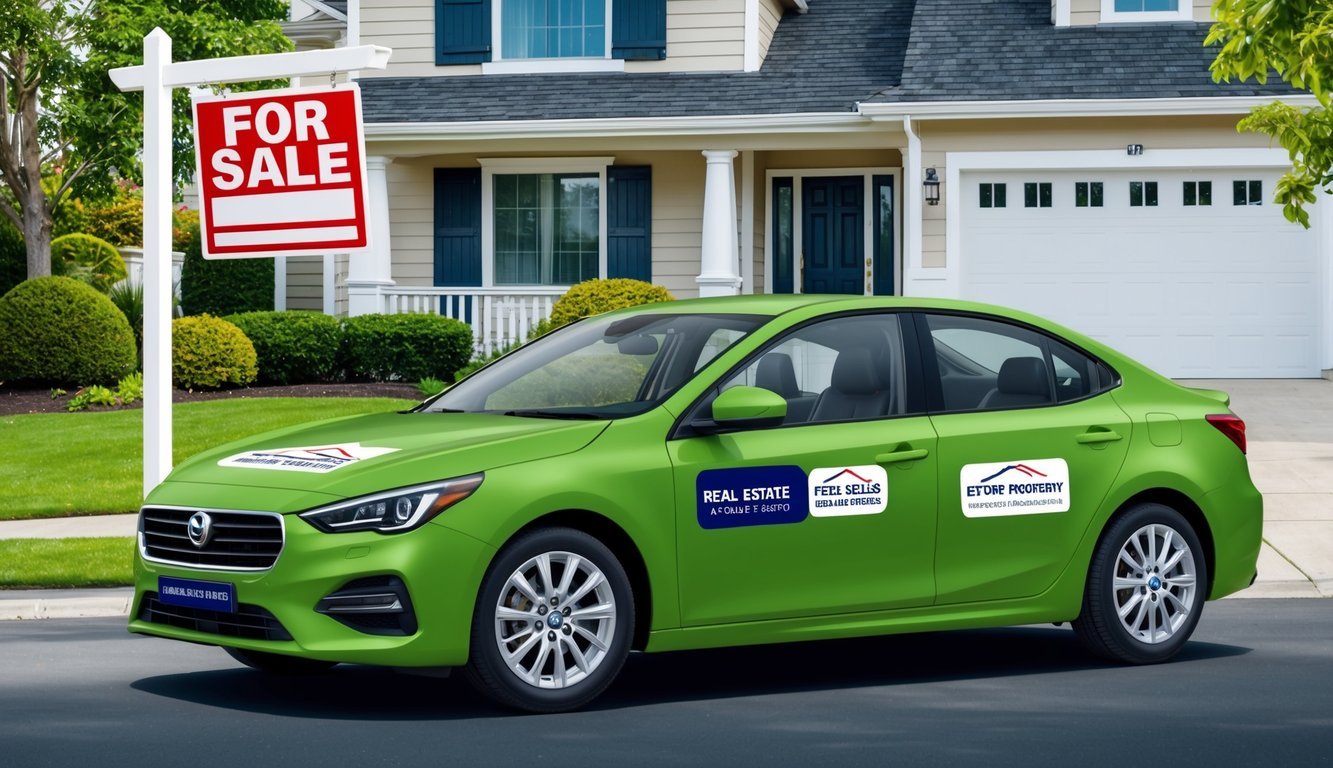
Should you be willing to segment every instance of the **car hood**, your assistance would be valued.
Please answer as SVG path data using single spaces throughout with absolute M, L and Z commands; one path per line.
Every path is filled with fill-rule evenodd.
M 346 418 L 289 428 L 240 440 L 198 454 L 170 473 L 168 483 L 189 483 L 312 492 L 343 498 L 480 472 L 498 467 L 574 452 L 588 445 L 607 427 L 608 421 L 565 421 L 491 414 L 451 413 L 389 413 Z

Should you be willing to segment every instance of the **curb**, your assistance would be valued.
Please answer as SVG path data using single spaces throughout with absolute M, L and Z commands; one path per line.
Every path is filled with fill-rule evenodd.
M 0 591 L 0 621 L 111 617 L 127 617 L 135 594 L 132 588 L 110 589 L 49 590 Z

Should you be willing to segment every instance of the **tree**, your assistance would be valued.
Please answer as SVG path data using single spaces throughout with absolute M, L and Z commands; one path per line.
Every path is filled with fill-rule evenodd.
M 1289 151 L 1293 167 L 1276 185 L 1275 200 L 1283 205 L 1285 218 L 1309 228 L 1309 213 L 1305 206 L 1316 203 L 1318 189 L 1328 190 L 1333 183 L 1333 117 L 1329 87 L 1333 82 L 1333 0 L 1215 0 L 1213 7 L 1214 24 L 1204 45 L 1221 44 L 1211 68 L 1215 82 L 1252 78 L 1263 84 L 1272 71 L 1296 88 L 1308 91 L 1317 99 L 1314 107 L 1299 107 L 1279 102 L 1258 107 L 1239 123 L 1238 130 L 1267 134 Z
M 173 37 L 173 59 L 188 60 L 291 50 L 291 44 L 276 22 L 287 15 L 284 0 L 0 0 L 0 102 L 7 106 L 6 120 L 0 141 L 0 179 L 6 188 L 0 196 L 0 211 L 20 228 L 26 240 L 28 276 L 50 275 L 50 247 L 53 212 L 69 194 L 94 198 L 109 196 L 117 179 L 141 179 L 142 95 L 121 93 L 109 79 L 108 69 L 142 63 L 142 38 L 156 26 Z M 178 184 L 188 181 L 194 164 L 189 93 L 177 88 L 173 102 L 173 164 Z M 270 84 L 237 85 L 239 90 Z

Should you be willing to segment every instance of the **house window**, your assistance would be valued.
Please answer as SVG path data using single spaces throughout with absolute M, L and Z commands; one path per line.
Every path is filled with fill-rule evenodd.
M 1104 207 L 1104 182 L 1075 182 L 1075 207 Z
M 493 205 L 494 285 L 570 285 L 599 276 L 601 180 L 598 173 L 497 173 L 493 177 Z
M 1029 182 L 1024 184 L 1024 205 L 1028 208 L 1033 208 L 1037 207 L 1046 208 L 1052 207 L 1052 183 L 1033 183 Z
M 1211 181 L 1184 181 L 1183 186 L 1183 206 L 1211 206 L 1212 202 Z
M 1007 201 L 1007 191 L 1006 184 L 1002 183 L 981 183 L 979 186 L 979 207 L 984 208 L 1002 208 L 1006 207 Z
M 1129 185 L 1131 207 L 1156 207 L 1158 203 L 1158 183 L 1154 181 L 1131 181 Z
M 500 59 L 606 58 L 608 50 L 608 0 L 499 0 Z
M 1114 9 L 1116 13 L 1137 12 L 1163 12 L 1167 11 L 1174 12 L 1179 9 L 1179 0 L 1115 0 Z
M 1258 180 L 1234 180 L 1233 185 L 1233 204 L 1237 206 L 1246 205 L 1263 205 L 1262 181 Z

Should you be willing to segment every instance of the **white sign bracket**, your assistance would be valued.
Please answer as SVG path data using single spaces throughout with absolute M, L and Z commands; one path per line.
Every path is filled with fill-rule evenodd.
M 143 486 L 145 496 L 166 477 L 172 465 L 171 356 L 171 208 L 172 204 L 171 93 L 174 88 L 318 75 L 386 68 L 392 49 L 370 45 L 324 50 L 280 53 L 180 62 L 171 62 L 171 38 L 157 27 L 144 38 L 144 65 L 113 69 L 108 73 L 120 91 L 144 91 L 144 216 L 143 237 L 144 259 L 144 381 Z

